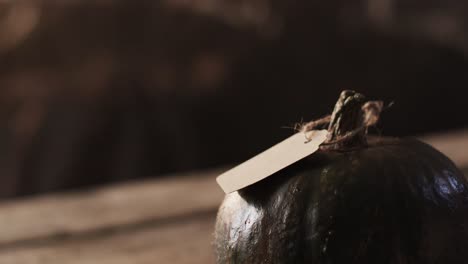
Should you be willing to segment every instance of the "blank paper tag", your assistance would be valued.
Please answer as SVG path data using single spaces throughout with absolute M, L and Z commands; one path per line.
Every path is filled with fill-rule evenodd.
M 294 135 L 234 168 L 217 177 L 217 181 L 226 194 L 239 190 L 262 180 L 284 168 L 310 155 L 318 150 L 320 145 L 327 139 L 328 130 L 315 130 L 304 133 L 300 132 Z

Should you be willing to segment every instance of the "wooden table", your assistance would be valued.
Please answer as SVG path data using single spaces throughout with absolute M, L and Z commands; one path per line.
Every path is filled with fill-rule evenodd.
M 212 251 L 212 235 L 216 211 L 224 195 L 215 182 L 215 177 L 222 171 L 221 169 L 173 177 L 115 185 L 89 191 L 49 195 L 33 198 L 0 203 L 0 264 L 67 264 L 110 263 L 114 264 L 197 263 L 204 264 L 215 263 Z M 468 168 L 468 130 L 443 135 L 424 137 L 424 139 L 449 156 L 461 167 Z

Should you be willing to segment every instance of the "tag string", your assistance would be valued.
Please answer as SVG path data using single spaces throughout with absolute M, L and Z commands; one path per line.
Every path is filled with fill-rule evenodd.
M 351 139 L 360 133 L 364 132 L 366 135 L 368 131 L 368 128 L 376 125 L 379 120 L 381 112 L 386 109 L 392 106 L 393 102 L 386 106 L 385 107 L 383 101 L 368 101 L 361 107 L 362 113 L 362 124 L 357 128 L 348 132 L 343 135 L 339 135 L 332 140 L 331 137 L 331 132 L 328 137 L 328 139 L 320 146 L 328 146 L 335 145 L 338 143 L 346 141 Z M 328 115 L 321 118 L 301 125 L 299 131 L 305 133 L 314 130 L 318 129 L 330 124 L 333 115 Z M 311 140 L 307 137 L 306 135 L 307 140 Z

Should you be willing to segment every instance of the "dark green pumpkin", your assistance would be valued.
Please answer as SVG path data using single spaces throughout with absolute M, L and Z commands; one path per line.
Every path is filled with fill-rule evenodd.
M 462 174 L 448 158 L 428 145 L 415 139 L 394 139 L 378 138 L 359 148 L 321 150 L 262 181 L 239 191 L 227 195 L 218 212 L 215 235 L 215 245 L 218 263 L 282 263 L 339 264 L 343 263 L 376 264 L 457 264 L 468 263 L 468 184 Z

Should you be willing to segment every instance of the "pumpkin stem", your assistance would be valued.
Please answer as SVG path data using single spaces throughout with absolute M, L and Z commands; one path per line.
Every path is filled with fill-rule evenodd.
M 352 90 L 344 90 L 341 94 L 334 108 L 328 130 L 330 132 L 328 140 L 327 148 L 336 150 L 340 150 L 354 148 L 358 148 L 367 146 L 366 132 L 367 132 L 363 107 L 367 102 L 365 96 Z

